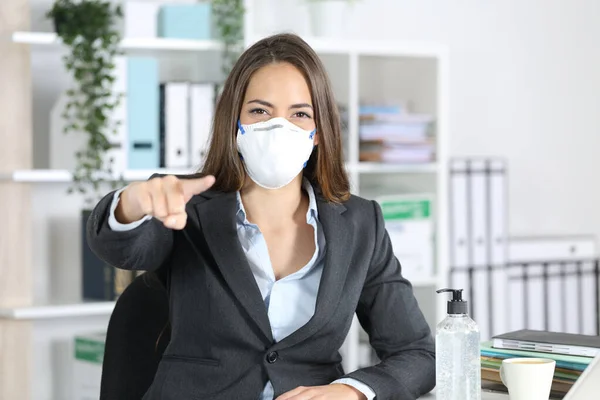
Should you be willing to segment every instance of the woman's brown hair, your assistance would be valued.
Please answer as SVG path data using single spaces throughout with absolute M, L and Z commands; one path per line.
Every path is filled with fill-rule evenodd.
M 261 68 L 272 63 L 285 62 L 290 63 L 303 73 L 310 90 L 315 114 L 316 127 L 319 137 L 319 143 L 315 148 L 304 170 L 304 175 L 312 184 L 318 188 L 325 199 L 334 202 L 342 202 L 349 198 L 349 182 L 343 162 L 340 117 L 328 76 L 322 62 L 314 51 L 304 40 L 293 34 L 278 34 L 260 40 L 245 51 L 240 57 L 230 72 L 216 106 L 209 150 L 202 170 L 203 174 L 214 175 L 216 179 L 213 189 L 226 192 L 240 190 L 244 184 L 246 176 L 243 164 L 238 154 L 236 140 L 237 124 L 246 90 L 253 74 Z

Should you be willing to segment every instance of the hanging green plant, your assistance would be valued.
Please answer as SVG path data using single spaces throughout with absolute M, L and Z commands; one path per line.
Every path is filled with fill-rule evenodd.
M 243 20 L 245 11 L 242 0 L 212 0 L 212 12 L 215 19 L 215 23 L 219 37 L 223 44 L 222 63 L 221 68 L 224 76 L 227 76 L 243 50 L 244 42 L 244 24 Z
M 87 205 L 94 203 L 101 196 L 100 187 L 101 182 L 109 181 L 115 185 L 122 184 L 122 180 L 115 182 L 114 160 L 106 156 L 111 147 L 110 137 L 115 134 L 122 121 L 114 120 L 113 111 L 120 103 L 123 93 L 113 93 L 113 84 L 116 80 L 115 71 L 115 57 L 120 54 L 119 45 L 121 38 L 117 23 L 122 16 L 121 7 L 108 0 L 55 0 L 47 15 L 53 22 L 57 34 L 69 51 L 63 58 L 64 66 L 73 78 L 74 87 L 67 91 L 68 101 L 62 115 L 65 121 L 65 134 L 87 134 L 86 146 L 76 153 L 76 166 L 73 172 L 73 183 L 69 190 L 69 194 L 75 191 L 83 194 Z

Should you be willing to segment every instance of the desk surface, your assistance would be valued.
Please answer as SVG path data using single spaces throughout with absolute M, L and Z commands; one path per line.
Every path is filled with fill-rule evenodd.
M 509 398 L 507 393 L 491 392 L 483 389 L 482 393 L 481 400 L 506 400 Z M 421 397 L 421 399 L 435 400 L 436 399 L 435 392 L 431 393 Z
M 487 382 L 482 382 L 482 387 L 483 385 L 481 400 L 508 400 L 509 398 L 508 394 L 505 390 L 505 388 L 502 384 L 489 382 L 485 381 Z M 436 400 L 435 389 L 432 393 L 431 393 L 421 397 L 421 399 L 426 400 Z M 563 399 L 564 395 L 558 395 L 553 393 L 550 398 L 552 400 L 559 400 Z

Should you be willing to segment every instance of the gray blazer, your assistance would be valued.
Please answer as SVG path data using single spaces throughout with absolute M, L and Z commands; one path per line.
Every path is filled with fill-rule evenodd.
M 431 390 L 435 384 L 434 344 L 430 330 L 414 297 L 411 285 L 401 274 L 401 267 L 393 253 L 378 203 L 353 196 L 343 204 L 327 203 L 316 189 L 319 216 L 327 242 L 325 265 L 318 293 L 315 313 L 308 323 L 281 341 L 276 343 L 272 337 L 267 311 L 238 239 L 235 224 L 236 194 L 211 191 L 193 197 L 186 206 L 189 221 L 183 231 L 169 230 L 153 218 L 134 230 L 122 232 L 111 231 L 107 223 L 113 192 L 102 198 L 93 211 L 87 225 L 87 237 L 90 248 L 104 261 L 118 268 L 134 270 L 166 270 L 170 304 L 171 338 L 160 363 L 153 383 L 142 399 L 146 400 L 217 399 L 221 400 L 258 399 L 267 381 L 271 380 L 277 396 L 299 386 L 326 385 L 343 376 L 351 377 L 368 385 L 375 391 L 378 400 L 391 399 L 412 400 Z M 339 351 L 349 330 L 355 313 L 370 338 L 370 342 L 382 361 L 377 365 L 344 374 Z

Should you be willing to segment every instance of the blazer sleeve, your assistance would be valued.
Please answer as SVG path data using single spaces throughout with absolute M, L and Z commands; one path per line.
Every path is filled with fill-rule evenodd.
M 376 224 L 376 243 L 371 263 L 357 308 L 357 316 L 381 362 L 376 365 L 355 371 L 346 376 L 371 386 L 379 399 L 413 400 L 432 390 L 435 385 L 435 346 L 430 329 L 418 305 L 413 293 L 411 284 L 401 275 L 401 267 L 393 252 L 391 242 L 385 228 L 382 212 L 378 203 L 373 202 Z
M 86 235 L 88 246 L 97 256 L 105 262 L 120 269 L 153 271 L 161 267 L 170 255 L 173 245 L 173 231 L 167 228 L 157 219 L 151 218 L 136 228 L 129 230 L 118 231 L 110 228 L 109 223 L 110 208 L 116 191 L 112 191 L 103 198 L 94 208 L 86 224 Z

